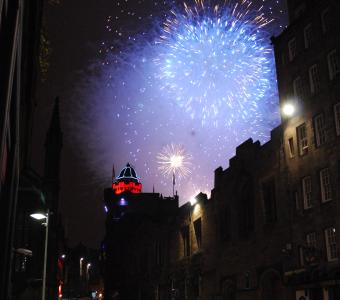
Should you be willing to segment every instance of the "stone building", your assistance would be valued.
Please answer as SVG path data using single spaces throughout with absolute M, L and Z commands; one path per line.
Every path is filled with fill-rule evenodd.
M 156 194 L 134 194 L 125 189 L 124 196 L 114 194 L 112 187 L 105 191 L 105 202 L 108 209 L 105 240 L 106 274 L 105 299 L 128 299 L 273 300 L 340 300 L 340 266 L 339 261 L 340 237 L 340 112 L 340 23 L 335 19 L 340 12 L 340 3 L 336 1 L 318 1 L 288 0 L 290 24 L 278 37 L 272 38 L 275 54 L 280 102 L 283 113 L 281 125 L 271 131 L 271 140 L 263 145 L 250 139 L 237 147 L 235 157 L 231 158 L 227 169 L 217 168 L 210 200 L 202 192 L 191 202 L 177 208 L 177 199 L 164 199 Z M 288 103 L 291 109 L 286 111 Z

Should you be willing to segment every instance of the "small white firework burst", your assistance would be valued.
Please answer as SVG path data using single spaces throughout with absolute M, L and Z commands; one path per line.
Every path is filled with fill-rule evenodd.
M 192 157 L 187 153 L 182 145 L 170 144 L 163 147 L 162 151 L 157 155 L 157 161 L 159 165 L 158 168 L 164 176 L 176 176 L 176 178 L 183 178 L 191 174 L 191 161 Z

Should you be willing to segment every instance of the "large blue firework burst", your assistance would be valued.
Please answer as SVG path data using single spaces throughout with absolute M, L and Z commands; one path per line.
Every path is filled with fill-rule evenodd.
M 108 38 L 102 42 L 101 59 L 97 60 L 82 74 L 73 99 L 75 112 L 72 116 L 71 128 L 75 138 L 81 146 L 86 163 L 93 174 L 93 180 L 102 181 L 110 174 L 113 161 L 117 169 L 128 161 L 133 163 L 141 176 L 145 191 L 150 191 L 155 184 L 157 190 L 165 194 L 172 193 L 171 179 L 164 177 L 160 170 L 157 156 L 167 144 L 182 145 L 191 156 L 190 174 L 183 180 L 178 176 L 176 186 L 183 202 L 198 191 L 209 191 L 212 186 L 213 170 L 220 165 L 225 165 L 239 144 L 250 137 L 261 142 L 268 141 L 271 129 L 279 123 L 274 60 L 269 38 L 279 26 L 264 17 L 258 1 L 254 4 L 243 0 L 213 0 L 209 2 L 197 1 L 190 5 L 179 5 L 174 1 L 154 1 L 153 15 L 142 9 L 153 0 L 130 1 L 114 1 L 118 14 L 107 18 Z M 266 16 L 270 16 L 270 6 L 265 0 Z M 221 6 L 211 5 L 223 2 Z M 134 3 L 140 3 L 137 10 Z M 278 1 L 269 0 L 273 5 Z M 78 122 L 73 122 L 76 114 Z
M 197 0 L 192 7 L 185 4 L 182 12 L 178 10 L 172 10 L 170 15 L 165 21 L 162 34 L 158 41 L 158 55 L 154 60 L 158 67 L 157 74 L 160 85 L 165 93 L 188 112 L 192 118 L 199 118 L 203 124 L 210 123 L 236 128 L 245 124 L 254 126 L 258 123 L 263 121 L 266 109 L 270 103 L 275 92 L 275 78 L 272 49 L 268 32 L 264 29 L 270 22 L 261 11 L 262 7 L 254 8 L 251 1 L 230 1 L 222 6 L 207 4 L 202 0 Z

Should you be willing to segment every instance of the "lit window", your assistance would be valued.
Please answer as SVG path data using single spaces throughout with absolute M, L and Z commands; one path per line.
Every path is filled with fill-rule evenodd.
M 317 93 L 320 89 L 320 79 L 319 75 L 318 66 L 315 64 L 309 68 L 309 76 L 310 84 L 311 94 L 313 94 Z
M 340 66 L 339 61 L 336 50 L 333 50 L 328 54 L 327 59 L 328 63 L 329 75 L 330 80 L 333 80 L 336 76 L 336 75 L 340 73 Z
M 332 200 L 332 190 L 331 186 L 330 173 L 329 168 L 326 168 L 320 171 L 320 180 L 321 192 L 321 196 L 322 202 L 326 202 Z
M 327 8 L 321 13 L 321 17 L 322 29 L 323 33 L 325 33 L 330 30 L 331 24 L 331 19 L 330 10 L 331 9 Z
M 315 132 L 316 146 L 319 146 L 325 143 L 326 141 L 326 134 L 325 121 L 324 114 L 318 114 L 314 119 L 314 126 Z
M 316 232 L 311 232 L 306 235 L 306 244 L 308 248 L 315 248 L 317 247 Z
M 336 229 L 333 227 L 325 229 L 325 240 L 327 255 L 327 260 L 330 261 L 334 261 L 338 259 L 337 249 L 336 240 Z
M 294 96 L 299 99 L 302 99 L 303 97 L 303 85 L 301 77 L 300 76 L 296 78 L 295 78 L 293 82 L 293 88 Z
M 309 24 L 304 28 L 304 41 L 305 47 L 306 49 L 310 47 L 313 41 L 313 37 L 312 26 L 313 25 Z
M 294 142 L 293 138 L 289 138 L 288 142 L 289 146 L 289 150 L 290 158 L 293 158 L 295 154 Z
M 306 154 L 308 151 L 308 143 L 307 134 L 306 125 L 305 123 L 297 127 L 297 136 L 298 142 L 299 154 L 302 155 Z
M 334 106 L 334 115 L 335 119 L 336 133 L 338 135 L 340 135 L 340 102 L 338 103 Z
M 291 39 L 288 43 L 289 59 L 289 61 L 291 61 L 295 58 L 296 54 L 297 47 L 296 43 L 296 39 L 295 38 Z
M 312 188 L 311 177 L 309 176 L 302 178 L 302 183 L 303 199 L 304 209 L 307 209 L 312 207 Z

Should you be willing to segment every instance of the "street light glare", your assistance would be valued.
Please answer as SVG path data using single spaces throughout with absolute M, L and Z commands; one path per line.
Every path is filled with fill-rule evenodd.
M 283 105 L 282 110 L 283 114 L 288 117 L 289 117 L 293 115 L 295 111 L 295 107 L 294 105 L 290 103 L 287 103 Z
M 33 214 L 32 214 L 29 216 L 35 219 L 38 220 L 46 219 L 46 215 L 45 215 L 41 213 L 35 213 Z

